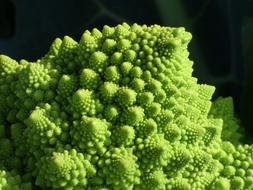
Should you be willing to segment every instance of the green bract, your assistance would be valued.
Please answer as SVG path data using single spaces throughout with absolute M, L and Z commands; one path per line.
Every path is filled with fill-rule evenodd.
M 239 122 L 234 116 L 232 98 L 219 98 L 212 104 L 211 99 L 215 87 L 197 83 L 197 79 L 192 76 L 192 64 L 187 47 L 192 35 L 183 28 L 162 27 L 157 25 L 150 26 L 124 23 L 114 27 L 104 26 L 102 30 L 85 31 L 79 43 L 66 36 L 61 40 L 57 38 L 46 55 L 33 63 L 23 60 L 18 62 L 0 54 L 0 190 L 30 190 L 34 189 L 49 190 L 237 190 L 253 190 L 253 146 L 241 144 L 242 133 L 238 132 Z

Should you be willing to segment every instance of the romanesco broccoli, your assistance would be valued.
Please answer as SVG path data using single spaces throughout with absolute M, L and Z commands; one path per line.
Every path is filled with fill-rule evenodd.
M 106 26 L 100 31 L 96 28 L 90 31 L 86 30 L 78 43 L 68 36 L 54 41 L 46 55 L 35 62 L 29 62 L 25 60 L 16 61 L 4 55 L 0 56 L 0 190 L 30 190 L 34 189 L 49 190 L 253 190 L 253 145 L 246 145 L 241 142 L 243 135 L 239 130 L 239 121 L 234 117 L 232 98 L 221 98 L 212 103 L 211 99 L 215 89 L 212 85 L 198 84 L 197 78 L 192 76 L 192 64 L 187 47 L 192 35 L 183 28 L 164 27 L 156 25 L 149 26 L 123 23 L 114 27 Z

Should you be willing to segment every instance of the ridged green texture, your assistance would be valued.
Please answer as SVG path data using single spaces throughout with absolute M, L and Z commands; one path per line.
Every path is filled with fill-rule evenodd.
M 63 39 L 56 38 L 45 56 L 34 62 L 22 60 L 18 62 L 4 55 L 0 56 L 0 190 L 27 190 L 31 189 L 52 190 L 202 190 L 253 190 L 253 145 L 242 144 L 243 134 L 238 121 L 234 115 L 232 98 L 219 98 L 213 104 L 211 100 L 215 87 L 204 84 L 198 84 L 197 78 L 192 76 L 193 62 L 188 58 L 189 54 L 187 47 L 192 35 L 183 28 L 164 27 L 156 25 L 149 26 L 123 23 L 114 27 L 106 26 L 100 31 L 95 28 L 90 31 L 86 30 L 78 43 L 66 35 Z

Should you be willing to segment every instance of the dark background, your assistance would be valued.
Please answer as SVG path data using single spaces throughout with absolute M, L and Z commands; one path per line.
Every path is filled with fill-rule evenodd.
M 78 41 L 81 35 L 85 29 L 91 29 L 94 27 L 101 29 L 104 24 L 111 25 L 115 25 L 123 22 L 145 24 L 157 24 L 171 26 L 183 26 L 193 34 L 193 39 L 190 45 L 190 58 L 195 61 L 194 70 L 194 76 L 198 77 L 200 83 L 205 83 L 215 85 L 217 89 L 213 98 L 220 96 L 233 96 L 237 115 L 242 119 L 242 125 L 253 135 L 253 120 L 251 116 L 253 112 L 253 10 L 253 0 L 72 0 L 0 0 L 0 54 L 6 54 L 18 60 L 24 58 L 31 61 L 39 58 L 45 54 L 54 38 L 69 35 Z

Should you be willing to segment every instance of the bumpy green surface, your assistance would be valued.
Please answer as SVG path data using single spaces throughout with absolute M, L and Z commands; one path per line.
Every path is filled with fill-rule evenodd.
M 234 116 L 232 99 L 222 97 L 212 104 L 211 99 L 215 87 L 197 83 L 197 79 L 191 76 L 193 62 L 189 60 L 187 46 L 192 36 L 182 28 L 163 27 L 156 25 L 150 26 L 133 24 L 131 27 L 125 23 L 114 27 L 104 26 L 102 30 L 85 31 L 78 43 L 66 36 L 63 40 L 57 38 L 53 43 L 48 53 L 41 59 L 31 63 L 24 60 L 18 62 L 0 54 L 0 190 L 29 190 L 33 189 L 50 190 L 184 190 L 253 190 L 253 146 L 241 144 L 242 134 L 238 132 L 239 122 Z

